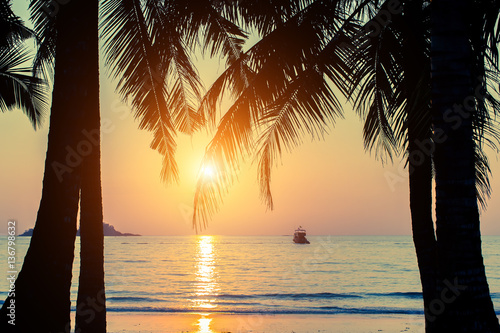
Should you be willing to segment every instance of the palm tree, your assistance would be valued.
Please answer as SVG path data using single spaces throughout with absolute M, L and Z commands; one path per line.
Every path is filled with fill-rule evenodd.
M 383 142 L 395 142 L 394 138 L 406 138 L 410 187 L 410 203 L 413 235 L 422 283 L 427 332 L 443 330 L 435 326 L 435 311 L 432 307 L 440 297 L 438 274 L 440 267 L 431 208 L 432 170 L 431 159 L 434 147 L 431 129 L 432 120 L 430 110 L 430 48 L 427 23 L 430 19 L 428 3 L 420 1 L 404 1 L 403 6 L 403 13 L 392 21 L 376 38 L 372 38 L 354 60 L 355 68 L 370 69 L 364 73 L 357 70 L 359 81 L 368 80 L 382 94 L 388 94 L 390 103 L 383 109 L 367 118 L 367 122 L 374 125 L 365 128 L 365 138 L 369 138 L 366 146 L 371 147 L 377 138 Z M 499 137 L 489 112 L 498 110 L 498 103 L 488 90 L 484 67 L 485 54 L 496 54 L 496 43 L 493 38 L 487 48 L 484 41 L 489 39 L 482 37 L 484 27 L 477 24 L 473 25 L 480 31 L 480 35 L 473 40 L 477 75 L 484 78 L 480 86 L 484 96 L 474 96 L 478 105 L 478 115 L 472 118 L 474 127 L 476 192 L 479 201 L 485 206 L 485 198 L 489 196 L 488 163 L 482 147 L 484 141 L 495 147 Z M 494 29 L 489 26 L 498 20 L 498 10 L 493 3 L 482 2 L 477 5 L 479 15 L 484 15 L 484 26 L 488 27 L 486 35 L 493 34 Z M 390 122 L 394 124 L 395 134 L 389 127 Z M 422 71 L 422 65 L 429 70 Z M 380 82 L 389 82 L 385 86 Z M 391 59 L 398 59 L 397 64 Z M 367 95 L 366 91 L 358 94 Z M 488 75 L 496 75 L 490 71 Z M 376 132 L 381 127 L 383 131 Z M 405 129 L 407 136 L 403 134 Z
M 392 17 L 390 22 L 377 35 L 370 38 L 363 35 L 364 43 L 357 42 L 360 47 L 355 53 L 350 64 L 356 78 L 351 95 L 354 99 L 355 108 L 366 118 L 364 130 L 365 146 L 368 150 L 377 149 L 380 155 L 387 154 L 392 158 L 392 151 L 399 151 L 401 146 L 406 146 L 409 178 L 410 207 L 413 239 L 417 256 L 423 295 L 424 308 L 428 309 L 431 302 L 436 298 L 435 283 L 437 266 L 436 253 L 436 242 L 432 212 L 432 154 L 430 100 L 429 15 L 429 4 L 420 0 L 402 1 L 401 13 Z M 426 321 L 427 331 L 432 331 L 432 322 Z M 388 10 L 384 5 L 379 10 Z M 370 21 L 364 26 L 368 26 L 374 22 Z
M 389 12 L 391 1 L 367 10 L 374 18 L 365 25 L 354 41 L 346 41 L 348 47 L 343 49 L 341 43 L 333 46 L 339 54 L 353 50 L 357 51 L 341 60 L 354 59 L 346 70 L 354 72 L 348 86 L 343 85 L 340 79 L 331 79 L 349 96 L 356 96 L 355 104 L 364 114 L 367 120 L 365 124 L 365 142 L 367 147 L 389 151 L 398 147 L 398 142 L 406 141 L 408 146 L 410 185 L 410 202 L 413 234 L 422 282 L 425 309 L 431 310 L 443 289 L 438 289 L 438 252 L 432 217 L 432 152 L 423 154 L 422 149 L 432 149 L 430 101 L 429 15 L 429 6 L 422 1 L 403 1 L 402 15 L 395 15 L 382 27 L 375 13 L 382 10 Z M 233 179 L 227 176 L 228 171 L 237 171 L 237 158 L 242 152 L 242 148 L 246 148 L 248 153 L 253 144 L 250 125 L 260 126 L 259 121 L 272 119 L 273 112 L 263 112 L 262 118 L 250 114 L 242 125 L 243 114 L 236 118 L 233 113 L 238 106 L 239 99 L 224 117 L 214 139 L 208 148 L 207 161 L 218 163 L 221 174 L 218 182 L 206 183 L 200 178 L 195 199 L 195 218 L 204 221 L 216 210 L 221 199 L 219 195 Z M 259 166 L 263 197 L 270 199 L 270 166 L 283 147 L 289 148 L 299 143 L 297 130 L 302 127 L 311 132 L 313 120 L 304 125 L 299 120 L 309 110 L 298 103 L 294 104 L 287 100 L 290 112 L 299 115 L 291 120 L 287 113 L 275 113 L 281 123 L 267 122 L 266 139 L 260 139 L 264 144 L 259 151 L 261 157 Z M 476 130 L 474 138 L 477 143 L 475 151 L 475 172 L 477 192 L 481 201 L 489 190 L 487 176 L 489 168 L 480 144 L 485 133 L 498 138 L 496 130 L 488 124 L 487 114 L 474 120 Z M 230 80 L 244 82 L 244 78 L 234 79 L 240 72 L 235 70 L 241 64 L 236 62 L 214 84 L 205 99 L 206 110 L 215 107 L 210 102 L 219 94 L 224 83 Z M 273 110 L 273 101 L 285 100 L 288 92 L 284 89 L 267 99 L 259 97 L 263 107 Z M 482 6 L 476 6 L 490 15 L 487 25 L 493 32 L 498 15 Z M 433 325 L 435 318 L 429 312 L 426 318 L 428 331 L 444 331 Z M 275 76 L 260 86 L 277 86 L 273 79 L 279 80 L 283 78 Z M 261 67 L 249 72 L 252 78 L 265 72 Z M 369 29 L 378 23 L 379 30 L 375 36 L 366 37 L 373 32 Z M 307 62 L 321 68 L 312 56 Z M 485 94 L 492 105 L 496 103 L 490 94 Z M 350 77 L 341 71 L 336 71 L 339 77 Z M 397 128 L 393 130 L 390 123 L 395 121 Z M 236 87 L 237 96 L 244 96 L 241 92 Z M 272 38 L 273 30 L 264 40 Z M 286 23 L 277 29 L 283 31 Z M 422 72 L 422 65 L 429 70 Z M 341 37 L 337 35 L 334 40 L 338 41 Z M 309 108 L 312 115 L 315 108 Z
M 81 271 L 77 305 L 77 330 L 81 332 L 104 332 L 106 327 L 103 263 L 102 209 L 100 175 L 99 102 L 97 35 L 97 2 L 73 1 L 60 7 L 55 15 L 47 15 L 43 1 L 34 0 L 30 6 L 40 42 L 35 68 L 49 74 L 55 56 L 55 78 L 50 130 L 42 199 L 30 247 L 16 284 L 18 291 L 16 298 L 19 305 L 16 309 L 17 323 L 15 327 L 7 324 L 7 299 L 2 310 L 2 327 L 7 331 L 67 331 L 70 327 L 70 300 L 69 295 L 76 229 L 76 217 L 79 200 L 81 204 Z M 141 119 L 140 127 L 155 132 L 151 146 L 164 156 L 162 175 L 163 180 L 176 180 L 177 170 L 174 158 L 175 144 L 174 131 L 191 132 L 203 124 L 193 105 L 199 94 L 199 79 L 187 52 L 187 46 L 196 44 L 200 31 L 204 32 L 203 46 L 213 54 L 220 52 L 229 57 L 241 47 L 242 30 L 221 15 L 221 4 L 205 1 L 187 6 L 183 1 L 171 1 L 161 5 L 157 1 L 121 0 L 106 0 L 102 5 L 103 19 L 102 33 L 106 40 L 107 61 L 115 77 L 121 75 L 118 85 L 119 91 L 125 98 L 131 98 L 137 117 Z M 77 151 L 82 157 L 69 152 L 66 147 Z M 43 306 L 50 298 L 51 306 Z
M 35 129 L 39 128 L 45 110 L 47 106 L 47 102 L 45 96 L 45 86 L 43 80 L 32 75 L 29 67 L 21 67 L 30 60 L 30 53 L 27 47 L 22 43 L 26 40 L 33 37 L 34 33 L 25 27 L 23 21 L 12 12 L 11 6 L 11 2 L 7 0 L 1 0 L 0 5 L 0 90 L 2 92 L 0 96 L 0 111 L 5 112 L 15 107 L 20 108 L 26 113 Z
M 2 309 L 2 323 L 4 331 L 29 332 L 36 332 L 66 331 L 70 322 L 70 290 L 78 205 L 81 179 L 81 157 L 77 154 L 86 138 L 83 134 L 87 115 L 93 112 L 98 102 L 98 92 L 92 91 L 92 82 L 97 72 L 97 54 L 91 49 L 93 24 L 88 18 L 92 16 L 92 2 L 75 0 L 61 8 L 54 23 L 58 34 L 54 46 L 58 54 L 55 66 L 54 86 L 51 111 L 49 139 L 43 184 L 42 197 L 32 238 L 23 266 L 16 281 L 16 326 L 11 326 L 5 321 L 6 307 L 10 300 L 6 300 Z
M 101 125 L 100 120 L 99 77 L 98 15 L 99 11 L 99 0 L 89 1 L 87 0 L 84 6 L 87 8 L 87 22 L 90 28 L 88 32 L 88 49 L 92 57 L 88 59 L 91 70 L 89 84 L 88 103 L 87 107 L 89 111 L 84 118 L 86 133 L 90 133 L 87 142 L 91 143 L 91 150 L 82 161 L 80 193 L 80 271 L 77 300 L 77 309 L 75 323 L 75 332 L 86 333 L 106 333 L 106 313 L 104 267 L 103 205 L 102 200 L 101 177 L 101 147 L 100 143 Z
M 431 57 L 432 67 L 432 117 L 434 126 L 436 146 L 434 157 L 436 188 L 436 220 L 437 248 L 439 264 L 438 290 L 450 293 L 450 284 L 454 284 L 451 292 L 455 295 L 436 318 L 436 325 L 441 331 L 445 329 L 457 332 L 499 332 L 500 328 L 489 293 L 481 251 L 481 243 L 475 183 L 475 154 L 473 122 L 474 114 L 462 116 L 456 121 L 452 121 L 447 117 L 455 105 L 470 112 L 477 111 L 475 103 L 469 104 L 474 95 L 475 71 L 474 53 L 470 41 L 474 34 L 471 27 L 483 18 L 474 14 L 470 4 L 466 1 L 433 0 Z M 452 42 L 448 41 L 452 35 Z
M 358 112 L 366 119 L 363 132 L 366 149 L 371 150 L 375 149 L 381 158 L 392 158 L 394 153 L 406 148 L 409 177 L 412 234 L 416 252 L 422 287 L 424 309 L 428 309 L 430 304 L 436 297 L 436 273 L 437 269 L 436 244 L 432 214 L 432 154 L 430 102 L 429 16 L 429 5 L 423 1 L 402 1 L 399 15 L 394 15 L 388 23 L 374 36 L 360 35 L 361 39 L 352 43 L 357 46 L 350 63 L 355 79 L 350 95 Z M 377 23 L 375 18 L 366 23 L 364 30 Z M 426 321 L 427 332 L 432 331 L 432 322 Z M 388 11 L 387 2 L 378 9 L 382 11 Z

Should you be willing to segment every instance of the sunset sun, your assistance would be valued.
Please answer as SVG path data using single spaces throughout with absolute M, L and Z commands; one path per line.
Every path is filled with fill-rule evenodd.
M 201 169 L 201 173 L 205 179 L 211 179 L 215 178 L 216 174 L 216 170 L 214 166 L 212 165 L 203 165 Z

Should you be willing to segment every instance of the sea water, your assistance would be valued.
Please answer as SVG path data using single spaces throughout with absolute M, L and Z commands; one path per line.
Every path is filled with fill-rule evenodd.
M 421 290 L 415 254 L 411 236 L 308 236 L 311 244 L 293 244 L 291 236 L 141 236 L 137 237 L 105 237 L 105 262 L 107 312 L 172 313 L 201 312 L 205 313 L 328 314 L 381 314 L 418 315 L 423 314 Z M 483 236 L 483 251 L 489 285 L 496 310 L 500 311 L 500 236 Z M 0 272 L 7 278 L 7 236 L 0 236 Z M 76 304 L 79 258 L 79 238 L 77 238 L 77 249 L 74 265 L 71 295 L 74 308 Z M 30 237 L 17 237 L 16 242 L 18 269 L 29 244 Z M 3 277 L 0 281 L 0 304 L 7 297 L 8 281 Z

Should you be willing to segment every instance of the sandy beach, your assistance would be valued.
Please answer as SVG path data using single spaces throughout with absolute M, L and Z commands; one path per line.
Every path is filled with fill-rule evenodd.
M 266 315 L 200 314 L 164 314 L 110 313 L 108 317 L 108 333 L 185 333 L 189 332 L 196 333 L 234 333 L 238 332 L 267 333 L 309 333 L 316 332 L 360 333 L 379 332 L 392 333 L 401 332 L 424 333 L 424 321 L 421 315 L 403 315 L 399 316 L 389 315 L 365 316 L 355 315 Z

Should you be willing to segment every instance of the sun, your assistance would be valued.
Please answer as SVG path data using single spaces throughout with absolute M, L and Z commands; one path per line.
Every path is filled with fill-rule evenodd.
M 203 176 L 206 178 L 211 179 L 215 178 L 216 174 L 215 169 L 212 165 L 207 165 L 203 166 L 201 171 Z

